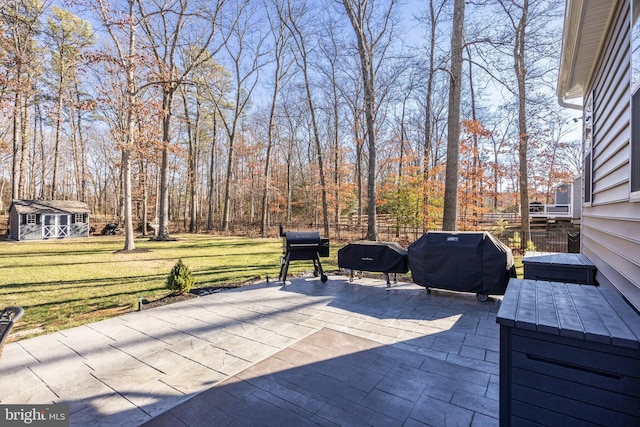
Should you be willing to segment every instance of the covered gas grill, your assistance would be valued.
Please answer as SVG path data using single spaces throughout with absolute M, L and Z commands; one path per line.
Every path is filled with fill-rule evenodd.
M 314 277 L 320 277 L 322 282 L 326 282 L 328 279 L 324 273 L 321 264 L 320 257 L 329 257 L 329 239 L 320 237 L 319 232 L 315 231 L 292 231 L 284 232 L 280 227 L 280 234 L 283 239 L 283 254 L 281 258 L 281 267 L 279 277 L 280 281 L 285 282 L 287 276 L 289 265 L 291 261 L 313 261 L 314 267 Z
M 397 282 L 397 273 L 408 273 L 408 261 L 407 250 L 401 247 L 398 243 L 392 242 L 368 241 L 358 241 L 347 245 L 338 251 L 338 263 L 339 267 L 351 270 L 350 281 L 353 281 L 354 271 L 380 272 L 385 274 L 388 288 L 390 285 L 390 279 L 389 274 L 394 272 L 394 282 Z
M 419 285 L 426 287 L 428 292 L 433 288 L 476 293 L 478 300 L 483 301 L 487 300 L 489 294 L 500 295 L 504 294 L 510 278 L 515 276 L 514 260 L 511 249 L 487 232 L 428 232 L 408 247 L 409 264 L 414 282 Z

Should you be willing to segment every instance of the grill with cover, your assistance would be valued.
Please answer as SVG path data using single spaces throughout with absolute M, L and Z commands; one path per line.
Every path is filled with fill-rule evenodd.
M 353 275 L 354 271 L 380 272 L 385 274 L 387 282 L 387 286 L 390 286 L 389 274 L 394 272 L 394 281 L 397 282 L 395 275 L 398 273 L 408 273 L 408 263 L 407 250 L 402 247 L 397 243 L 393 242 L 363 241 L 358 241 L 347 245 L 338 251 L 338 264 L 340 268 L 351 269 L 351 274 L 350 281 L 353 281 Z
M 281 258 L 281 267 L 279 277 L 280 281 L 285 282 L 287 275 L 290 261 L 307 260 L 313 261 L 314 265 L 314 277 L 320 277 L 322 282 L 326 282 L 328 279 L 324 273 L 321 264 L 320 257 L 329 257 L 329 239 L 320 237 L 319 232 L 315 231 L 293 231 L 283 232 L 281 228 L 280 234 L 283 239 L 283 254 Z
M 515 277 L 514 259 L 511 250 L 488 232 L 428 232 L 408 247 L 408 258 L 413 280 L 416 284 L 426 287 L 429 293 L 432 287 L 456 291 L 469 292 L 475 292 L 479 301 L 486 301 L 489 294 L 504 295 L 510 277 Z

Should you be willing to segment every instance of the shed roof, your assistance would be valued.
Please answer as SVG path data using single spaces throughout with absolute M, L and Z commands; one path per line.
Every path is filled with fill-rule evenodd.
M 12 206 L 19 214 L 38 213 L 51 213 L 56 214 L 73 213 L 89 213 L 89 208 L 87 204 L 83 202 L 66 200 L 13 200 Z
M 604 44 L 606 33 L 611 21 L 617 2 L 609 0 L 566 0 L 560 67 L 557 88 L 558 98 L 561 104 L 566 104 L 568 100 L 582 97 L 595 71 L 597 62 Z M 566 105 L 579 107 L 578 104 Z

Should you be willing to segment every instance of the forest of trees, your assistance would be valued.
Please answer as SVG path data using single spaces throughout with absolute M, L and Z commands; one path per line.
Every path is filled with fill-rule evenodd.
M 484 212 L 517 212 L 531 200 L 549 203 L 554 185 L 572 180 L 580 171 L 580 141 L 574 112 L 561 111 L 555 95 L 564 1 L 556 0 L 235 0 L 0 0 L 0 197 L 5 211 L 13 199 L 78 200 L 88 202 L 94 218 L 117 219 L 126 231 L 125 249 L 134 249 L 133 230 L 145 221 L 159 220 L 158 239 L 165 239 L 178 223 L 184 231 L 232 231 L 248 227 L 265 236 L 279 223 L 311 225 L 329 235 L 343 219 L 353 215 L 367 227 L 367 238 L 377 239 L 376 216 L 388 213 L 398 224 L 427 229 L 473 229 Z

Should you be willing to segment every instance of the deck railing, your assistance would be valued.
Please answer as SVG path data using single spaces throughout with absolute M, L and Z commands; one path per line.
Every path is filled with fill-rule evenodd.
M 529 204 L 529 213 L 530 217 L 571 217 L 571 204 Z

